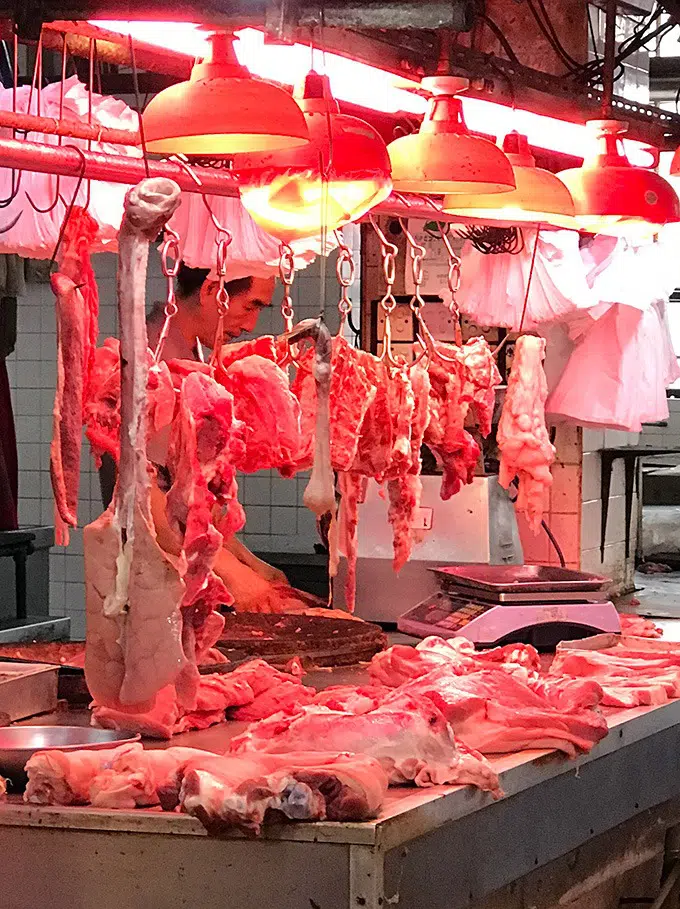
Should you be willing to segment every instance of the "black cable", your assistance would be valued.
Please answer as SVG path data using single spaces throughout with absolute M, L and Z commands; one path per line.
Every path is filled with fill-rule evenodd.
M 591 5 L 588 4 L 587 14 L 588 22 L 588 26 L 593 48 L 593 52 L 595 60 L 598 64 L 601 64 L 601 59 L 598 50 L 596 37 L 591 16 Z
M 560 39 L 549 15 L 545 5 L 544 0 L 535 0 L 542 14 L 545 25 L 552 37 L 552 42 L 558 49 L 564 60 L 576 69 L 578 69 L 582 66 L 581 62 L 576 60 L 564 47 Z
M 562 61 L 570 73 L 578 72 L 582 66 L 578 61 L 574 60 L 562 46 L 554 31 L 551 32 L 552 24 L 549 28 L 542 18 L 538 10 L 534 5 L 533 0 L 526 0 L 528 6 L 536 22 L 544 36 L 557 55 Z
M 486 14 L 481 14 L 480 17 L 490 29 L 500 43 L 508 58 L 511 62 L 517 65 L 522 65 L 520 61 L 501 28 Z
M 546 521 L 542 519 L 541 524 L 542 529 L 544 530 L 558 557 L 561 568 L 566 568 L 566 561 L 562 551 L 555 537 Z

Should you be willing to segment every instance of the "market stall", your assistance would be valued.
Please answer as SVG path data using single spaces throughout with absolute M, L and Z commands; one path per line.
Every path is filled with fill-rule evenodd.
M 8 84 L 0 93 L 1 252 L 44 261 L 56 314 L 56 359 L 49 467 L 57 545 L 82 544 L 85 641 L 25 642 L 0 648 L 0 837 L 8 880 L 3 906 L 161 906 L 464 907 L 603 907 L 636 900 L 660 909 L 676 895 L 680 781 L 674 765 L 680 737 L 680 648 L 649 620 L 616 609 L 608 554 L 608 484 L 600 489 L 600 561 L 589 565 L 582 537 L 592 536 L 583 508 L 587 430 L 633 432 L 668 415 L 666 389 L 679 375 L 666 308 L 677 278 L 671 225 L 680 223 L 680 201 L 669 181 L 636 160 L 680 139 L 680 117 L 632 108 L 628 137 L 613 90 L 621 60 L 652 33 L 650 20 L 616 50 L 616 4 L 607 3 L 602 67 L 568 60 L 572 75 L 602 82 L 601 96 L 575 91 L 561 121 L 543 98 L 565 95 L 546 79 L 539 92 L 511 84 L 512 97 L 591 137 L 585 159 L 550 161 L 537 137 L 510 127 L 495 143 L 466 122 L 476 102 L 500 108 L 497 88 L 480 86 L 474 49 L 461 78 L 458 58 L 477 12 L 460 3 L 414 28 L 412 3 L 395 7 L 397 43 L 413 31 L 424 40 L 424 73 L 373 57 L 387 26 L 370 3 L 351 11 L 302 9 L 233 14 L 201 11 L 208 29 L 180 25 L 196 53 L 163 45 L 174 31 L 167 22 L 141 39 L 140 23 L 47 20 L 31 35 L 20 20 L 6 34 Z M 314 552 L 323 561 L 322 597 L 296 587 L 280 566 L 249 550 L 245 493 L 256 478 L 283 481 L 314 527 Z M 420 123 L 348 108 L 336 60 L 367 66 L 363 81 L 401 72 L 408 84 L 383 83 Z M 274 50 L 251 35 L 255 23 L 291 54 L 305 36 L 304 68 L 292 92 L 263 69 Z M 92 256 L 116 254 L 115 335 L 100 331 L 100 282 Z M 104 501 L 83 505 L 81 463 L 92 456 Z M 134 109 L 106 89 L 106 80 L 131 74 Z M 150 263 L 162 273 L 163 297 L 148 312 Z M 23 42 L 31 48 L 32 78 L 19 79 Z M 626 474 L 625 526 L 631 526 L 633 473 Z M 168 76 L 151 87 L 142 106 L 140 76 Z M 629 535 L 615 581 L 625 587 Z M 261 311 L 272 313 L 268 334 L 254 331 Z M 304 311 L 312 262 L 320 278 Z M 283 289 L 280 308 L 270 308 L 276 278 Z M 338 32 L 353 43 L 336 55 Z

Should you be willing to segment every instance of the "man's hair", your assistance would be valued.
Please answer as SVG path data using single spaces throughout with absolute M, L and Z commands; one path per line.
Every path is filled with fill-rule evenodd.
M 176 293 L 181 298 L 187 298 L 193 296 L 204 284 L 210 273 L 210 269 L 190 268 L 181 261 L 176 279 Z M 247 276 L 226 282 L 225 287 L 229 295 L 232 296 L 247 292 L 252 286 L 253 277 Z

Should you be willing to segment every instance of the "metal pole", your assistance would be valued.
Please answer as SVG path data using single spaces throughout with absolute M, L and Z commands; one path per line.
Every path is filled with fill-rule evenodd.
M 68 145 L 52 146 L 32 142 L 0 139 L 0 167 L 94 180 L 135 185 L 148 175 L 142 157 L 128 157 L 85 150 Z M 234 176 L 224 171 L 210 168 L 198 167 L 191 168 L 201 185 L 185 169 L 171 162 L 149 161 L 149 176 L 170 178 L 176 182 L 183 191 L 234 197 L 239 197 L 238 182 Z
M 616 45 L 615 41 L 616 27 L 617 0 L 607 0 L 605 11 L 605 37 L 604 48 L 602 105 L 603 118 L 608 119 L 612 117 L 612 106 L 615 70 Z
M 23 131 L 27 133 L 31 132 L 130 146 L 139 146 L 139 134 L 134 131 L 124 130 L 100 126 L 95 124 L 91 125 L 79 121 L 57 118 L 42 117 L 11 111 L 0 111 L 0 128 L 9 128 Z

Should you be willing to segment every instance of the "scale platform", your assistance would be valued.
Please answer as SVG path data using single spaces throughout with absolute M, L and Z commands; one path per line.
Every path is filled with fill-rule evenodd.
M 621 630 L 618 613 L 603 591 L 609 580 L 603 577 L 570 570 L 537 566 L 507 566 L 467 565 L 433 569 L 443 589 L 429 596 L 399 618 L 397 626 L 400 631 L 420 637 L 436 635 L 446 638 L 461 635 L 481 646 L 493 646 L 504 643 L 519 642 L 532 644 L 540 650 L 551 650 L 562 640 L 586 637 L 596 633 L 617 633 Z

